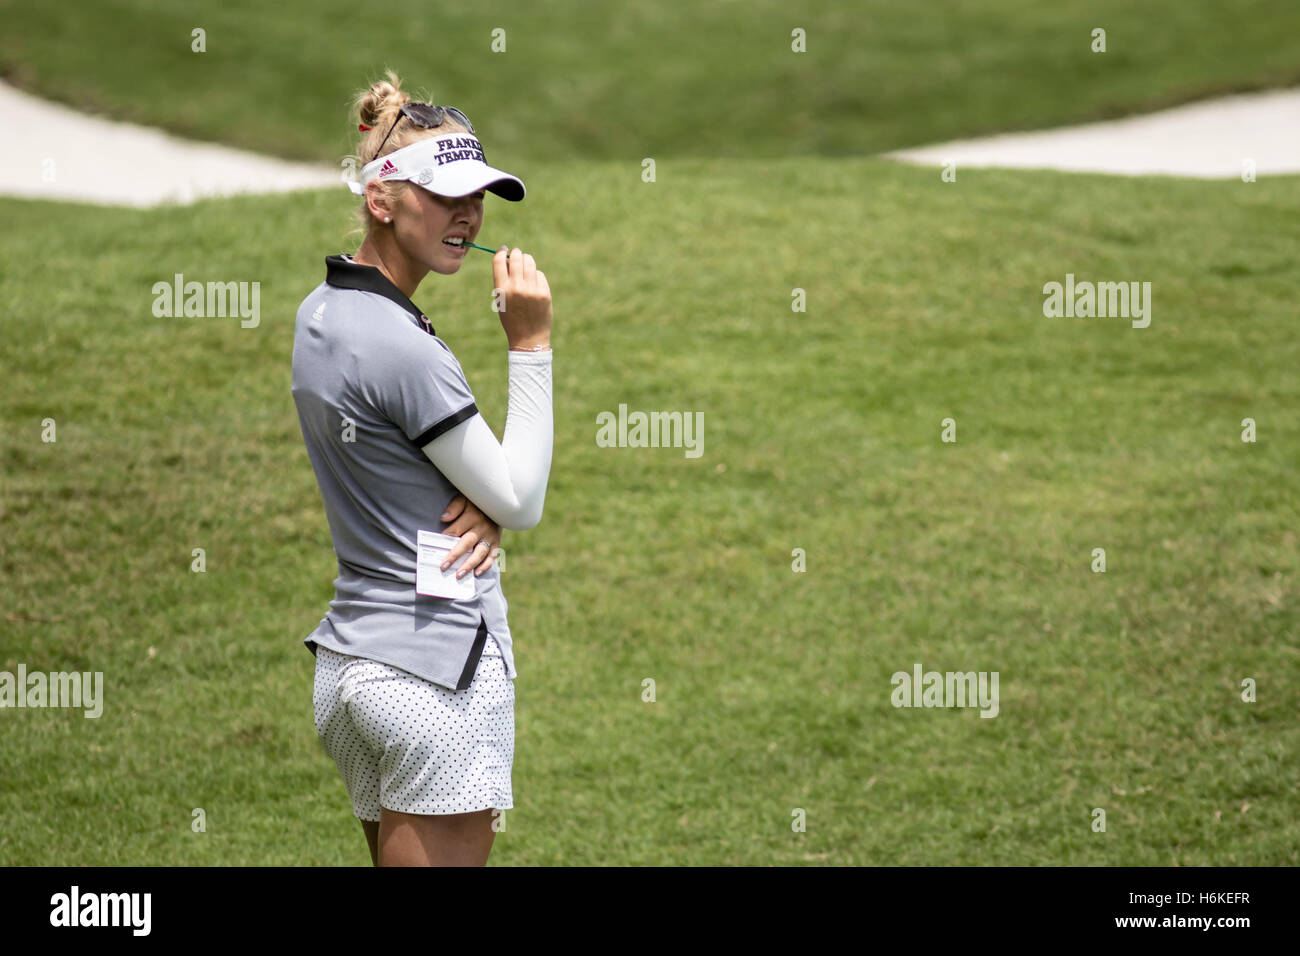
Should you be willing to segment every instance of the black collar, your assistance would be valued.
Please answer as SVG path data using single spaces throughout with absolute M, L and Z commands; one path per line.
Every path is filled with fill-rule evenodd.
M 326 256 L 327 272 L 326 283 L 337 288 L 353 289 L 375 293 L 385 297 L 396 303 L 416 318 L 422 328 L 431 335 L 437 335 L 431 322 L 411 300 L 376 267 L 360 264 L 343 255 Z

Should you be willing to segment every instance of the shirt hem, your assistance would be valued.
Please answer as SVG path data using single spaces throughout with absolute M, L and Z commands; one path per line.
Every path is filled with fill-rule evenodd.
M 315 656 L 315 646 L 322 646 L 339 654 L 379 662 L 398 669 L 450 691 L 456 692 L 458 688 L 430 673 L 413 670 L 408 666 L 382 653 L 363 652 L 356 647 L 343 647 L 327 640 L 322 640 L 313 635 L 305 638 L 303 642 L 311 653 Z M 508 661 L 502 648 L 501 659 L 506 666 L 508 679 L 514 681 L 518 675 L 509 673 L 513 668 Z

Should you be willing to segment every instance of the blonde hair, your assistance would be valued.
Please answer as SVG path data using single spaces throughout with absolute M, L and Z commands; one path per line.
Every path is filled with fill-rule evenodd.
M 470 132 L 465 126 L 448 114 L 440 127 L 425 129 L 409 121 L 393 125 L 399 116 L 401 107 L 411 101 L 411 97 L 401 89 L 401 80 L 392 70 L 385 70 L 386 79 L 373 82 L 368 88 L 357 93 L 353 101 L 351 111 L 358 124 L 372 127 L 360 133 L 354 160 L 358 175 L 362 167 L 379 156 L 388 154 L 423 139 L 454 132 Z M 379 188 L 391 204 L 398 202 L 410 184 L 405 181 L 387 182 L 379 181 Z M 360 228 L 351 231 L 349 235 L 368 230 L 374 220 L 363 194 L 356 216 Z M 422 102 L 432 102 L 432 97 L 426 97 Z M 382 141 L 384 151 L 378 152 Z

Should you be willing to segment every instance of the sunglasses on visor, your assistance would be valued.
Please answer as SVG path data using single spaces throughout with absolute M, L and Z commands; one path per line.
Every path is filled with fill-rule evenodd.
M 400 108 L 399 114 L 375 152 L 376 158 L 380 155 L 384 145 L 391 134 L 404 117 L 420 128 L 436 128 L 442 125 L 448 115 L 466 127 L 474 135 L 474 127 L 466 115 L 454 107 L 445 107 L 422 103 L 408 103 Z

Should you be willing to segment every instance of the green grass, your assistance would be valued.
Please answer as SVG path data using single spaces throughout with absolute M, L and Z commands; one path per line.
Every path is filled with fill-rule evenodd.
M 532 4 L 491 0 L 433 6 L 420 0 L 389 0 L 363 24 L 354 0 L 223 0 L 177 4 L 168 0 L 100 0 L 55 4 L 0 0 L 0 74 L 40 95 L 181 133 L 279 155 L 336 162 L 356 145 L 345 108 L 353 92 L 393 65 L 409 86 L 466 110 L 483 135 L 490 159 L 506 164 L 522 159 L 857 155 L 991 131 L 1041 127 L 1138 112 L 1215 93 L 1300 82 L 1293 38 L 1300 32 L 1300 7 L 1291 0 L 1167 0 L 1157 3 L 1122 0 L 938 0 L 922 3 L 870 0 L 796 8 L 779 0 L 614 4 L 561 0 Z M 1091 52 L 1091 32 L 1107 30 L 1107 52 Z M 793 29 L 806 32 L 806 53 L 791 52 Z M 492 52 L 493 29 L 505 29 L 506 52 Z M 206 30 L 206 52 L 191 51 L 194 29 Z
M 1295 864 L 1297 860 L 1297 444 L 1300 434 L 1295 294 L 1300 253 L 1300 178 L 1210 182 L 971 171 L 944 185 L 937 173 L 868 159 L 722 160 L 661 161 L 658 184 L 641 184 L 635 162 L 534 163 L 524 207 L 489 201 L 484 243 L 517 242 L 534 253 L 550 279 L 556 310 L 556 449 L 545 519 L 533 532 L 506 534 L 506 587 L 519 667 L 513 809 L 492 853 L 493 864 Z M 58 709 L 0 711 L 0 864 L 367 864 L 368 855 L 336 770 L 317 743 L 311 717 L 312 659 L 300 643 L 328 608 L 336 560 L 288 388 L 293 316 L 351 223 L 343 190 L 136 211 L 2 200 L 0 414 L 0 669 L 104 671 L 105 714 L 95 721 Z M 499 431 L 505 408 L 503 337 L 491 308 L 489 258 L 475 253 L 455 278 L 430 277 L 416 296 L 462 361 L 484 413 Z M 1121 320 L 1043 318 L 1041 285 L 1065 276 L 1153 283 L 1153 322 L 1142 331 Z M 999 671 L 1001 711 L 893 709 L 889 675 L 919 662 L 928 669 Z M 153 318 L 151 285 L 179 271 L 189 279 L 261 282 L 261 321 Z M 596 415 L 623 402 L 633 409 L 704 412 L 704 452 L 596 447 Z M 1108 573 L 1089 572 L 1094 547 L 1107 549 Z M 956 418 L 958 442 L 940 442 L 940 421 Z M 207 573 L 188 570 L 194 547 L 207 549 Z M 1258 421 L 1258 443 L 1239 440 L 1244 417 Z M 1259 682 L 1256 704 L 1238 698 L 1244 677 Z M 189 831 L 194 807 L 208 812 L 207 833 Z M 43 418 L 57 420 L 57 443 L 40 442 Z M 791 572 L 792 549 L 807 549 L 807 573 Z M 1090 831 L 1094 807 L 1108 811 L 1107 833 Z M 807 290 L 807 313 L 790 311 L 793 288 Z M 791 832 L 794 809 L 807 810 L 807 833 Z M 657 681 L 657 702 L 640 700 L 645 677 Z

